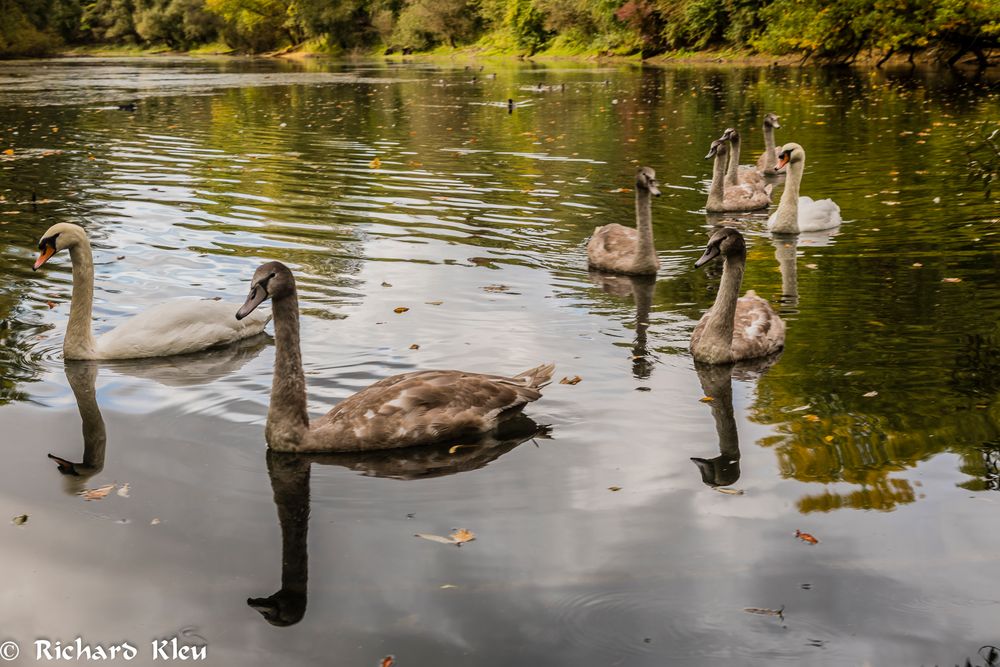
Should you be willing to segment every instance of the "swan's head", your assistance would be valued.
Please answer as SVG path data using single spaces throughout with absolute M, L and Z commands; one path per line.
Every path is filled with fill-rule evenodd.
M 739 132 L 734 128 L 727 128 L 724 132 L 720 138 L 720 141 L 739 142 L 740 138 Z
M 703 254 L 695 263 L 695 267 L 700 267 L 721 255 L 727 258 L 734 256 L 745 256 L 746 250 L 745 242 L 742 236 L 737 230 L 727 227 L 722 227 L 712 235 Z
M 646 190 L 656 197 L 661 195 L 656 178 L 655 170 L 649 167 L 641 167 L 637 170 L 636 179 L 636 188 Z
M 717 156 L 725 156 L 727 152 L 727 139 L 721 138 L 712 142 L 709 152 L 705 157 L 707 159 L 713 158 Z
M 788 143 L 783 146 L 779 154 L 776 169 L 781 169 L 790 163 L 801 163 L 805 161 L 805 151 L 798 143 Z
M 295 289 L 294 277 L 289 269 L 282 263 L 275 261 L 263 264 L 255 271 L 249 294 L 245 302 L 236 313 L 236 319 L 241 320 L 246 317 L 268 298 L 279 299 L 294 293 Z
M 776 114 L 772 113 L 768 113 L 764 118 L 763 123 L 765 127 L 780 128 L 779 118 Z
M 67 249 L 87 240 L 86 233 L 83 229 L 77 225 L 69 223 L 57 223 L 49 228 L 43 235 L 38 243 L 39 255 L 33 266 L 33 270 L 37 270 L 59 251 Z

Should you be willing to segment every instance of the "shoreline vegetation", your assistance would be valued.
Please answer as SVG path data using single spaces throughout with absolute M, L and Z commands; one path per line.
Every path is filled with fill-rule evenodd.
M 970 64 L 982 68 L 1000 64 L 1000 0 L 593 0 L 10 0 L 0 20 L 0 58 L 64 55 L 267 55 L 281 57 L 315 56 L 516 57 L 525 59 L 626 60 L 649 62 L 737 62 L 749 64 L 825 64 L 942 62 L 948 65 Z

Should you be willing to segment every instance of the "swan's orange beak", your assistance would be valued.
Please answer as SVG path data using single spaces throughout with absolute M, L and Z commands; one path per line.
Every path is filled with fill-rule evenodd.
M 779 155 L 779 159 L 776 166 L 776 170 L 779 170 L 783 168 L 788 164 L 790 157 L 790 153 L 784 152 Z
M 46 245 L 41 249 L 40 253 L 33 266 L 33 270 L 37 270 L 49 260 L 56 252 L 54 245 Z

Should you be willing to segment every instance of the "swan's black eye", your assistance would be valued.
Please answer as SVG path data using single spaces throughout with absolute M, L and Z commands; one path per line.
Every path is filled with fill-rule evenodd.
M 56 240 L 59 234 L 58 233 L 48 237 L 44 238 L 39 242 L 38 249 L 43 250 L 47 247 L 51 247 L 54 249 L 56 244 Z

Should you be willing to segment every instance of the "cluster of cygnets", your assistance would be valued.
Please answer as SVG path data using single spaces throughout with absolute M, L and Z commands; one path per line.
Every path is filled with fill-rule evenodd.
M 92 360 L 132 359 L 181 355 L 219 346 L 260 334 L 273 315 L 258 308 L 265 300 L 272 300 L 276 350 L 271 395 L 265 435 L 271 449 L 287 452 L 359 452 L 424 445 L 492 430 L 541 396 L 541 389 L 551 381 L 555 365 L 543 364 L 511 377 L 450 370 L 418 371 L 396 375 L 377 382 L 339 403 L 325 415 L 311 422 L 307 410 L 306 386 L 300 348 L 297 291 L 293 273 L 279 261 L 265 263 L 255 271 L 246 302 L 234 313 L 230 304 L 216 300 L 178 299 L 148 309 L 95 339 L 92 330 L 94 267 L 90 242 L 83 228 L 68 222 L 51 226 L 40 239 L 35 271 L 62 250 L 68 250 L 72 261 L 72 299 L 63 347 L 65 359 Z M 696 267 L 722 256 L 725 269 L 715 305 L 704 315 L 692 334 L 691 351 L 698 362 L 722 364 L 773 354 L 783 347 L 785 325 L 767 302 L 751 292 L 738 299 L 747 249 L 740 233 L 727 227 L 714 233 Z M 768 225 L 776 232 L 816 229 L 818 203 L 797 194 L 806 155 L 799 144 L 787 144 L 778 151 L 773 146 L 773 128 L 779 125 L 771 113 L 764 122 L 767 148 L 756 169 L 739 168 L 739 134 L 728 129 L 708 154 L 716 160 L 707 210 L 756 210 L 762 193 L 770 202 L 770 187 L 763 178 L 787 167 L 788 179 L 780 204 Z M 659 194 L 654 170 L 642 166 L 636 178 L 637 229 L 611 224 L 597 228 L 587 245 L 589 264 L 595 270 L 631 275 L 655 275 L 660 265 L 653 243 L 650 197 Z M 731 156 L 727 167 L 722 163 L 728 151 Z
M 793 234 L 831 229 L 842 223 L 839 207 L 830 199 L 816 201 L 799 194 L 805 163 L 805 150 L 794 142 L 775 148 L 774 129 L 780 127 L 778 116 L 770 113 L 763 118 L 765 149 L 755 166 L 740 166 L 740 136 L 737 130 L 728 127 L 719 139 L 712 142 L 707 158 L 714 158 L 713 176 L 706 205 L 710 213 L 752 212 L 766 208 L 771 204 L 772 178 L 786 176 L 785 187 L 778 207 L 768 219 L 768 229 L 777 234 Z M 700 320 L 692 334 L 690 350 L 696 361 L 709 364 L 726 364 L 773 355 L 784 347 L 785 324 L 768 302 L 749 290 L 743 297 L 739 296 L 746 260 L 746 244 L 740 232 L 730 227 L 720 227 L 712 235 L 702 256 L 694 265 L 699 267 L 721 256 L 724 261 L 723 275 L 714 305 Z M 636 177 L 636 229 L 612 224 L 597 228 L 586 246 L 590 268 L 600 271 L 633 275 L 655 275 L 660 266 L 653 243 L 651 197 L 660 195 L 654 169 L 641 166 Z

